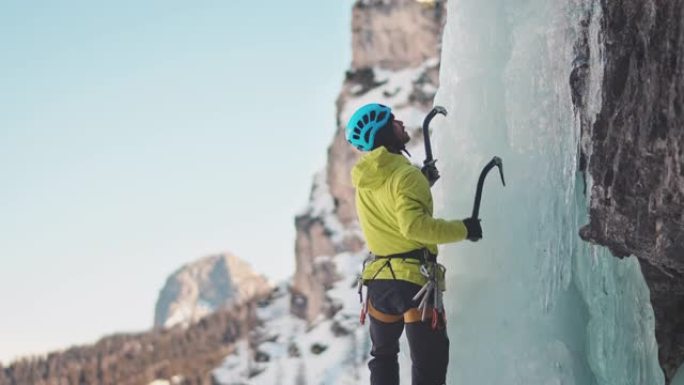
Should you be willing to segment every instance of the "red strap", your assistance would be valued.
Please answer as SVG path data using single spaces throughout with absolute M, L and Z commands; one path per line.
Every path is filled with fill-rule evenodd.
M 361 325 L 365 325 L 365 323 L 367 312 L 367 307 L 366 303 L 363 303 L 362 306 L 360 316 L 360 323 Z

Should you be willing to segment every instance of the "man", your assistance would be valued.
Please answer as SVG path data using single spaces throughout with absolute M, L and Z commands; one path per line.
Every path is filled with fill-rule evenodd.
M 449 341 L 446 333 L 443 313 L 439 314 L 435 308 L 427 312 L 432 318 L 424 321 L 414 297 L 429 279 L 421 271 L 421 265 L 436 267 L 437 244 L 466 240 L 477 241 L 483 236 L 479 221 L 470 218 L 463 220 L 446 220 L 432 218 L 433 206 L 430 186 L 438 176 L 435 169 L 418 170 L 402 154 L 410 138 L 401 120 L 396 120 L 390 108 L 380 104 L 368 104 L 358 109 L 351 118 L 346 129 L 346 140 L 359 150 L 367 152 L 352 169 L 352 182 L 357 191 L 355 196 L 358 218 L 373 259 L 364 265 L 362 280 L 368 288 L 368 297 L 365 306 L 370 317 L 370 334 L 372 342 L 371 358 L 369 365 L 372 385 L 399 385 L 399 368 L 398 364 L 399 338 L 405 328 L 411 352 L 413 385 L 440 385 L 445 383 L 448 360 Z M 437 275 L 439 291 L 444 289 L 444 271 Z

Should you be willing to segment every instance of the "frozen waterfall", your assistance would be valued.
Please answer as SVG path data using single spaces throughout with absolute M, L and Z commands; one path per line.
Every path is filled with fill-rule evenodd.
M 503 158 L 507 187 L 502 187 L 494 169 L 485 184 L 481 212 L 484 239 L 477 243 L 463 242 L 442 248 L 440 259 L 448 267 L 447 307 L 451 345 L 450 384 L 598 384 L 665 384 L 658 362 L 653 313 L 647 288 L 635 257 L 617 260 L 604 248 L 591 246 L 578 237 L 578 228 L 587 222 L 585 189 L 590 189 L 577 169 L 579 126 L 572 106 L 569 79 L 575 54 L 573 50 L 582 20 L 588 21 L 590 41 L 590 103 L 595 112 L 599 108 L 602 67 L 599 30 L 600 8 L 597 2 L 574 0 L 448 0 L 448 21 L 444 34 L 440 87 L 435 103 L 447 107 L 449 116 L 433 120 L 435 152 L 442 178 L 434 188 L 438 217 L 462 218 L 470 215 L 477 178 L 481 169 L 495 154 Z

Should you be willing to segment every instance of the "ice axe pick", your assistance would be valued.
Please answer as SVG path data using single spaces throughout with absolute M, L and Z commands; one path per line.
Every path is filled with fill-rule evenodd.
M 490 170 L 494 167 L 498 167 L 503 185 L 505 186 L 505 182 L 503 170 L 503 165 L 502 160 L 499 156 L 494 156 L 492 160 L 484 167 L 481 173 L 477 184 L 477 188 L 476 192 L 474 205 L 471 217 L 472 218 L 477 220 L 478 219 L 481 200 L 483 185 L 486 176 Z
M 432 110 L 428 113 L 424 120 L 422 129 L 423 133 L 425 149 L 426 157 L 423 164 L 423 168 L 432 168 L 436 169 L 435 165 L 436 161 L 433 157 L 430 139 L 429 125 L 432 119 L 438 114 L 447 115 L 447 111 L 444 107 L 440 106 L 434 106 Z

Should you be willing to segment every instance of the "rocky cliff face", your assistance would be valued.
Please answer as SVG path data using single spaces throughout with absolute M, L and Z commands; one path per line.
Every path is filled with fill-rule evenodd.
M 229 254 L 220 254 L 203 258 L 195 262 L 182 267 L 168 278 L 164 287 L 161 291 L 155 308 L 155 327 L 170 327 L 178 324 L 187 326 L 195 322 L 221 308 L 240 304 L 257 297 L 267 295 L 273 288 L 264 277 L 254 272 L 248 264 L 237 257 Z
M 364 104 L 379 101 L 392 106 L 396 115 L 402 118 L 408 128 L 418 128 L 424 115 L 431 106 L 438 83 L 440 41 L 446 16 L 444 1 L 388 0 L 361 0 L 354 3 L 352 22 L 353 59 L 337 101 L 337 128 L 328 151 L 327 166 L 316 176 L 308 208 L 296 218 L 296 268 L 292 288 L 292 312 L 310 321 L 330 308 L 324 291 L 337 278 L 329 258 L 343 251 L 357 252 L 363 249 L 364 245 L 356 220 L 350 169 L 361 154 L 346 143 L 344 136 L 344 126 L 354 110 Z M 414 135 L 416 144 L 420 143 L 419 135 Z
M 389 0 L 367 0 L 357 2 L 353 8 L 352 21 L 352 32 L 353 56 L 351 65 L 353 69 L 378 67 L 386 69 L 397 70 L 410 67 L 416 67 L 428 59 L 436 56 L 441 37 L 443 13 L 444 12 L 443 1 Z
M 602 85 L 600 90 L 601 106 L 594 122 L 587 118 L 590 107 L 587 103 L 590 53 L 587 44 L 587 36 L 580 37 L 575 71 L 571 80 L 574 90 L 574 101 L 583 122 L 581 168 L 590 175 L 593 183 L 591 190 L 590 221 L 579 233 L 585 240 L 607 246 L 616 257 L 637 255 L 650 290 L 656 321 L 656 335 L 659 343 L 660 361 L 669 380 L 684 359 L 684 1 L 602 0 L 602 30 L 598 33 L 603 47 L 602 58 L 604 64 Z

